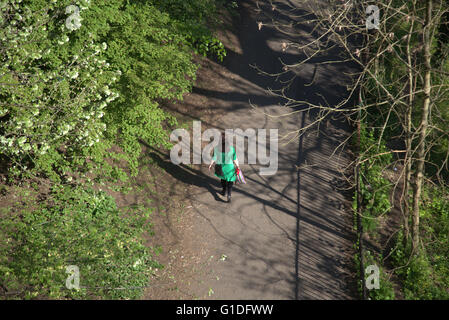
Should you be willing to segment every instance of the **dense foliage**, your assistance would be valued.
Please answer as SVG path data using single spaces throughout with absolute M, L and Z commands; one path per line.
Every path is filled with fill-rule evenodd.
M 384 176 L 385 171 L 392 159 L 392 154 L 387 152 L 386 146 L 382 143 L 378 148 L 376 145 L 376 140 L 374 137 L 375 130 L 368 130 L 362 125 L 360 137 L 360 148 L 364 151 L 363 155 L 364 159 L 360 166 L 361 177 L 360 181 L 361 205 L 363 209 L 362 214 L 362 221 L 364 230 L 369 231 L 374 230 L 377 226 L 378 222 L 378 218 L 388 214 L 391 209 L 391 204 L 389 195 L 392 189 L 392 185 Z
M 113 198 L 98 190 L 98 184 L 116 183 L 138 173 L 138 159 L 141 152 L 140 139 L 152 146 L 169 146 L 167 130 L 177 122 L 175 118 L 160 108 L 159 102 L 165 99 L 179 99 L 191 89 L 197 68 L 193 61 L 193 53 L 211 54 L 222 60 L 225 54 L 224 47 L 212 34 L 209 27 L 214 25 L 217 11 L 216 2 L 212 0 L 177 1 L 79 0 L 10 0 L 0 2 L 0 161 L 7 184 L 1 191 L 6 198 L 16 197 L 15 203 L 3 207 L 0 228 L 0 288 L 7 297 L 63 297 L 136 298 L 142 290 L 106 290 L 99 287 L 143 286 L 148 282 L 148 269 L 156 264 L 148 248 L 143 246 L 142 233 L 151 232 L 146 209 L 131 208 L 127 211 L 117 208 Z M 73 291 L 65 290 L 65 265 L 79 265 L 82 285 L 92 288 Z
M 374 129 L 367 129 L 366 125 L 362 125 L 360 132 L 360 148 L 362 152 L 363 161 L 360 165 L 360 190 L 361 220 L 363 232 L 371 238 L 378 238 L 379 221 L 389 215 L 392 207 L 390 196 L 393 187 L 391 182 L 385 178 L 385 172 L 391 163 L 392 157 L 391 153 L 388 153 L 384 143 L 377 145 L 376 134 Z M 383 266 L 382 265 L 382 254 L 364 249 L 363 255 L 364 266 L 375 265 L 379 267 L 380 276 L 378 289 L 368 291 L 368 298 L 375 300 L 391 300 L 395 299 L 395 293 Z M 359 274 L 360 262 L 359 252 L 355 257 L 356 270 Z M 353 210 L 357 211 L 357 192 L 354 193 L 353 200 Z M 358 290 L 361 293 L 363 283 L 359 283 Z M 357 224 L 356 215 L 354 215 L 354 224 L 357 230 Z M 358 251 L 360 243 L 357 240 L 355 247 Z M 355 146 L 359 141 L 354 141 Z
M 404 193 L 400 200 L 390 204 L 392 197 L 392 183 L 393 179 L 397 192 L 403 192 L 406 179 L 404 154 L 391 155 L 392 149 L 407 149 L 406 140 L 410 136 L 410 150 L 406 150 L 411 164 L 411 173 L 416 174 L 420 131 L 422 127 L 423 104 L 426 97 L 424 93 L 425 79 L 423 34 L 425 29 L 426 1 L 408 1 L 396 0 L 391 2 L 391 8 L 407 13 L 403 15 L 391 14 L 384 24 L 384 30 L 388 30 L 387 35 L 373 32 L 372 42 L 368 45 L 370 53 L 383 52 L 376 56 L 375 62 L 367 67 L 370 77 L 365 78 L 362 89 L 366 104 L 370 106 L 362 118 L 361 161 L 361 177 L 362 209 L 365 230 L 370 239 L 378 240 L 382 230 L 375 230 L 381 216 L 390 214 L 389 205 L 404 209 L 404 203 L 411 208 L 418 175 L 411 175 L 409 194 Z M 449 2 L 434 2 L 435 7 L 444 12 L 441 21 L 433 20 L 426 28 L 435 27 L 436 32 L 430 37 L 431 74 L 430 79 L 431 86 L 428 128 L 424 133 L 425 152 L 422 159 L 425 164 L 423 172 L 425 176 L 422 193 L 419 198 L 419 248 L 414 249 L 404 226 L 417 226 L 410 214 L 400 217 L 390 223 L 399 225 L 396 233 L 390 235 L 389 247 L 381 247 L 386 252 L 366 253 L 365 263 L 375 263 L 382 270 L 391 270 L 381 274 L 382 290 L 368 292 L 371 299 L 390 299 L 394 296 L 391 282 L 393 274 L 400 280 L 397 284 L 404 299 L 448 299 L 449 263 L 448 258 L 449 194 L 448 190 L 449 92 L 449 61 L 448 57 L 449 49 L 447 21 L 449 14 Z M 409 111 L 411 128 L 407 129 L 407 115 Z M 400 180 L 388 178 L 396 175 Z M 386 144 L 396 145 L 386 149 Z M 408 63 L 412 65 L 412 69 L 408 68 Z M 395 167 L 401 165 L 401 171 Z M 413 85 L 408 84 L 411 78 Z M 371 158 L 377 153 L 376 159 Z
M 437 299 L 445 300 L 449 299 L 449 230 L 449 190 L 443 188 L 427 187 L 421 205 L 423 233 L 423 241 L 425 244 L 425 253 L 417 257 L 410 258 L 409 254 L 410 250 L 409 244 L 404 247 L 403 243 L 398 241 L 397 246 L 394 252 L 394 260 L 395 264 L 398 268 L 397 272 L 404 281 L 404 295 L 406 299 L 420 300 Z
M 143 242 L 142 233 L 150 231 L 150 226 L 147 222 L 149 211 L 142 208 L 117 209 L 114 199 L 102 192 L 96 192 L 82 188 L 71 188 L 67 187 L 54 187 L 48 202 L 38 202 L 38 192 L 17 187 L 12 190 L 21 200 L 0 213 L 0 232 L 7 245 L 0 248 L 0 270 L 2 286 L 7 288 L 10 295 L 25 298 L 84 298 L 88 297 L 137 298 L 148 283 L 151 267 L 158 267 L 153 255 Z M 68 290 L 65 286 L 67 275 L 66 268 L 70 265 L 77 265 L 80 273 L 80 290 Z M 130 290 L 116 290 L 129 286 Z

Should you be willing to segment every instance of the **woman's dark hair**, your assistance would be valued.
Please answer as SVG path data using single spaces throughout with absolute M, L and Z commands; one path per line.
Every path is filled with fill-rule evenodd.
M 226 145 L 226 141 L 227 141 L 226 137 L 225 132 L 222 132 L 221 135 L 221 152 L 229 152 L 230 150 L 230 143 L 227 147 Z

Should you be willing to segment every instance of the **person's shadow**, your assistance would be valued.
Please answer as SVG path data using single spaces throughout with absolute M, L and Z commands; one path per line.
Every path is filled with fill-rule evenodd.
M 219 191 L 221 186 L 218 180 L 212 177 L 205 174 L 200 170 L 194 169 L 184 164 L 177 165 L 173 164 L 168 156 L 160 151 L 152 147 L 143 141 L 139 141 L 144 145 L 150 150 L 146 154 L 149 158 L 161 168 L 177 180 L 181 181 L 184 183 L 207 189 L 212 195 L 216 201 L 223 202 L 227 202 L 219 196 Z

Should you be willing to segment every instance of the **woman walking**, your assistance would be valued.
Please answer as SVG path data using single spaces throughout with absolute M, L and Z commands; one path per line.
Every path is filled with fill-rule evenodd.
M 236 173 L 235 167 L 239 168 L 239 164 L 236 156 L 236 152 L 234 146 L 226 146 L 225 134 L 222 132 L 221 141 L 221 148 L 218 147 L 214 148 L 214 152 L 213 157 L 210 164 L 209 171 L 214 163 L 216 167 L 215 174 L 216 176 L 221 179 L 222 191 L 222 195 L 225 196 L 227 190 L 227 202 L 230 203 L 231 201 L 232 186 L 236 179 Z

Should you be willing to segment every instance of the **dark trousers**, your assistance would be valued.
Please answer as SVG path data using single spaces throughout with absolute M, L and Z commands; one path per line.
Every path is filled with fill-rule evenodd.
M 233 183 L 232 181 L 228 181 L 221 179 L 221 184 L 223 188 L 224 193 L 225 192 L 227 191 L 227 195 L 230 197 L 231 195 Z

